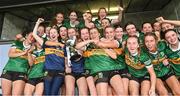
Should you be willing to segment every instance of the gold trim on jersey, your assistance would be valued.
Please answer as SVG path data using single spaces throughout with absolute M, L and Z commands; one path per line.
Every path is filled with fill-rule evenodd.
M 142 69 L 146 66 L 143 64 L 142 65 L 140 61 L 137 62 L 139 63 L 134 62 L 130 57 L 130 56 L 126 54 L 125 56 L 125 60 L 126 64 L 134 68 L 140 70 L 138 69 Z
M 89 57 L 93 55 L 103 55 L 108 56 L 108 54 L 102 49 L 91 49 L 93 50 L 88 50 L 83 53 L 84 58 L 85 57 Z
M 19 49 L 15 49 L 16 53 L 21 53 L 25 51 Z M 28 56 L 26 55 L 21 55 L 23 56 L 19 56 L 19 57 L 24 59 L 28 59 Z
M 123 52 L 123 48 L 115 48 L 117 49 L 112 49 L 117 53 L 115 54 L 121 55 Z
M 173 59 L 167 59 L 174 64 L 180 64 L 180 58 L 177 58 Z
M 45 56 L 39 56 L 41 57 L 36 57 L 35 60 L 34 64 L 37 64 L 45 61 Z
M 45 48 L 45 53 L 46 55 L 51 54 L 56 54 L 57 56 L 64 57 L 64 52 L 61 50 L 50 48 Z
M 152 63 L 154 65 L 161 64 L 159 63 L 164 62 L 162 61 L 166 59 L 166 57 L 164 57 L 162 58 L 157 60 L 156 58 L 156 60 L 152 60 L 151 64 Z

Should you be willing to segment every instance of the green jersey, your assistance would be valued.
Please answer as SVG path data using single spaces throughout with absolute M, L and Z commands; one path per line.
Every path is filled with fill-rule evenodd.
M 162 77 L 166 75 L 170 70 L 170 68 L 169 68 L 163 64 L 163 60 L 167 59 L 166 58 L 165 51 L 166 47 L 166 43 L 162 41 L 160 41 L 159 43 L 158 41 L 157 50 L 157 51 L 153 53 L 151 52 L 147 52 L 150 54 L 148 54 L 150 58 L 152 61 L 153 66 L 157 77 Z
M 95 19 L 94 23 L 96 27 L 96 28 L 101 29 L 102 29 L 101 23 L 99 19 Z
M 88 58 L 88 62 L 85 62 L 85 64 L 90 64 L 89 68 L 90 67 L 91 67 L 90 70 L 91 70 L 91 74 L 97 73 L 98 72 L 111 70 L 115 70 L 115 67 L 114 67 L 116 63 L 115 63 L 113 59 L 109 57 L 109 55 L 103 50 L 105 49 L 99 49 L 98 48 L 94 49 L 87 50 L 84 52 L 84 56 L 85 56 L 87 60 Z
M 101 23 L 99 19 L 96 19 L 94 22 L 95 25 L 99 32 L 101 37 L 104 37 L 104 31 L 101 25 Z
M 180 76 L 180 44 L 179 42 L 179 46 L 177 50 L 174 50 L 169 46 L 168 45 L 165 51 L 166 54 L 168 59 L 169 59 L 171 65 L 175 73 L 175 75 Z
M 86 26 L 82 24 L 84 23 L 81 22 L 76 25 L 71 25 L 70 20 L 64 20 L 64 24 L 63 24 L 67 29 L 72 28 L 80 28 L 84 26 Z
M 44 73 L 43 69 L 45 60 L 45 51 L 43 50 L 37 50 L 33 52 L 34 57 L 35 55 L 35 60 L 33 65 L 31 69 L 30 69 L 28 74 L 28 78 L 34 78 L 43 77 Z
M 86 27 L 85 25 L 85 21 L 83 21 L 81 20 L 78 25 L 79 26 L 76 26 L 78 30 L 79 30 Z
M 134 56 L 130 55 L 130 54 L 126 49 L 125 56 L 125 61 L 127 65 L 128 70 L 131 75 L 138 78 L 141 77 L 146 76 L 144 75 L 148 74 L 147 68 L 152 67 L 151 62 L 151 60 L 147 54 L 143 51 L 142 50 L 139 52 Z
M 114 61 L 117 63 L 115 67 L 115 69 L 122 70 L 120 69 L 125 69 L 126 67 L 125 60 L 125 56 L 122 46 L 122 40 L 117 41 L 119 42 L 119 48 L 115 49 L 112 49 L 116 52 L 117 56 L 117 59 Z
M 23 55 L 23 56 L 14 57 L 10 57 L 7 63 L 4 68 L 4 70 L 11 71 L 20 72 L 27 73 L 29 66 L 28 62 L 27 55 Z M 30 48 L 30 46 L 25 46 L 22 41 L 14 41 L 14 42 L 11 47 L 11 48 L 15 48 L 15 50 L 18 54 L 18 51 L 20 53 L 24 51 L 26 49 Z

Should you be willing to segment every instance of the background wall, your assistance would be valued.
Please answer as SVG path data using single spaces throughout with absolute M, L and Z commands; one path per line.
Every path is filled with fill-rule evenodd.
M 172 0 L 168 5 L 163 8 L 164 9 L 160 11 L 162 15 L 163 16 L 168 19 L 175 19 L 180 20 L 180 1 L 178 0 Z
M 23 31 L 25 24 L 26 26 L 28 22 L 27 21 L 23 19 L 18 17 L 11 14 L 6 13 L 4 19 L 2 30 L 1 39 L 4 40 L 13 40 L 14 39 L 16 34 L 21 33 Z
M 145 11 L 147 12 L 142 12 L 130 13 L 126 13 L 123 18 L 123 22 L 122 22 L 124 26 L 127 22 L 132 22 L 136 24 L 136 26 L 140 29 L 141 28 L 141 24 L 144 22 L 151 22 L 151 23 L 155 22 L 155 18 L 159 17 L 160 15 L 161 17 L 160 11 Z

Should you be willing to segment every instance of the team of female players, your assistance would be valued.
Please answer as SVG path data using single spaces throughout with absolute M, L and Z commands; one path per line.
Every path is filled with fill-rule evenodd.
M 180 77 L 180 42 L 178 38 L 178 33 L 173 28 L 172 22 L 165 20 L 161 17 L 157 19 L 153 26 L 150 23 L 146 22 L 142 24 L 142 32 L 137 31 L 134 23 L 127 23 L 125 26 L 125 33 L 120 26 L 113 26 L 119 24 L 122 14 L 122 9 L 119 7 L 119 15 L 117 19 L 109 20 L 111 19 L 106 18 L 107 13 L 105 8 L 100 8 L 98 14 L 98 18 L 92 23 L 92 14 L 88 12 L 84 13 L 82 21 L 78 21 L 77 15 L 75 11 L 71 12 L 68 20 L 64 20 L 64 17 L 62 13 L 57 13 L 55 18 L 50 27 L 46 27 L 46 33 L 44 27 L 40 24 L 44 22 L 45 19 L 39 18 L 36 23 L 33 32 L 31 32 L 24 37 L 18 34 L 9 51 L 9 59 L 3 70 L 1 77 L 2 89 L 3 95 L 81 95 L 156 95 L 154 94 L 163 95 L 167 95 L 171 93 L 175 95 L 180 95 Z

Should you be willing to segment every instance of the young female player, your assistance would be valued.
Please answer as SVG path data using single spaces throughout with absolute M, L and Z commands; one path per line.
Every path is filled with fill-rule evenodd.
M 34 39 L 31 32 L 25 37 L 26 39 L 22 41 L 17 40 L 15 41 L 14 42 L 11 47 L 8 54 L 9 55 L 9 59 L 5 67 L 4 68 L 1 76 L 2 92 L 3 95 L 23 95 L 24 88 L 26 80 L 26 77 L 28 70 L 29 67 L 27 55 L 32 43 L 33 43 Z
M 161 95 L 168 95 L 168 92 L 163 83 L 164 80 L 171 89 L 174 95 L 179 95 L 177 91 L 178 91 L 180 87 L 179 83 L 174 74 L 172 69 L 168 66 L 169 63 L 166 56 L 165 51 L 166 47 L 166 43 L 162 41 L 157 42 L 159 41 L 158 40 L 155 34 L 153 33 L 146 33 L 145 36 L 145 45 L 147 49 L 148 54 L 152 61 L 152 63 L 154 67 L 155 72 L 157 77 L 156 82 L 156 88 L 160 96 Z
M 130 76 L 131 75 L 129 83 L 129 87 L 130 95 L 139 95 L 139 88 L 141 93 L 141 95 L 155 95 L 155 91 L 156 77 L 153 67 L 152 63 L 151 65 L 151 60 L 148 56 L 139 46 L 138 38 L 135 36 L 130 36 L 127 40 L 127 50 L 125 50 L 125 61 L 127 65 Z
M 44 70 L 43 70 L 45 59 L 45 52 L 41 45 L 37 42 L 35 42 L 35 47 L 34 45 L 35 49 L 33 50 L 31 51 L 33 52 L 28 53 L 28 59 L 30 67 L 28 74 L 28 78 L 27 82 L 25 86 L 24 93 L 24 95 L 43 95 L 44 88 L 44 84 L 43 80 L 44 76 Z
M 45 50 L 45 61 L 44 68 L 45 72 L 44 85 L 44 94 L 47 95 L 58 95 L 59 93 L 59 89 L 62 85 L 64 81 L 65 61 L 64 63 L 65 54 L 65 50 L 64 45 L 60 42 L 58 40 L 59 35 L 57 29 L 53 28 L 50 31 L 50 38 L 47 42 L 46 40 L 39 37 L 36 32 L 37 32 L 37 29 L 38 25 L 44 21 L 42 18 L 39 18 L 38 21 L 37 21 L 33 31 L 33 36 L 40 44 Z M 59 44 L 58 46 L 54 46 L 51 42 L 57 43 Z

